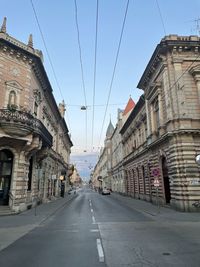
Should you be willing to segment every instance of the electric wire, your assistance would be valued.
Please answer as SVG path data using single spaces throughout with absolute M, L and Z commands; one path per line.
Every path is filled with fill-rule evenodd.
M 117 103 L 113 104 L 109 104 L 108 106 L 123 106 L 127 104 L 128 103 Z M 81 108 L 81 105 L 79 104 L 68 104 L 68 107 L 72 107 L 72 106 Z M 96 104 L 94 105 L 96 107 L 103 107 L 107 105 L 105 104 Z M 92 107 L 93 107 L 93 106 L 93 105 L 89 105 L 88 103 L 87 108 Z
M 170 91 L 178 82 L 183 76 L 187 71 L 188 73 L 188 71 L 194 64 L 195 62 L 196 64 L 197 59 L 200 59 L 200 55 L 198 55 L 194 60 L 187 68 L 174 82 L 169 88 Z
M 163 18 L 160 7 L 158 1 L 159 0 L 155 0 L 156 2 L 156 3 L 159 13 L 163 28 L 165 36 L 166 34 L 167 36 L 166 31 L 166 30 Z
M 76 0 L 74 0 L 75 10 L 75 18 L 77 34 L 78 43 L 79 53 L 79 58 L 81 70 L 82 83 L 84 96 L 86 110 L 85 108 L 85 130 L 86 138 L 85 149 L 87 152 L 87 104 L 86 95 L 85 82 L 83 69 L 82 52 L 80 40 L 80 34 L 78 20 L 78 11 L 77 4 Z
M 55 80 L 60 93 L 62 99 L 64 100 L 63 94 L 62 93 L 61 88 L 59 84 L 55 70 L 49 53 L 46 43 L 42 30 L 40 24 L 37 14 L 37 13 L 32 0 L 30 0 L 33 11 L 38 27 L 39 31 L 41 35 L 42 40 L 45 48 L 46 52 L 50 65 L 52 69 L 53 75 Z M 68 125 L 71 133 L 71 131 L 70 124 L 68 114 L 66 111 L 67 121 L 68 119 Z
M 100 147 L 101 140 L 104 127 L 105 121 L 106 116 L 109 102 L 112 89 L 112 87 L 115 75 L 116 68 L 118 60 L 120 50 L 121 46 L 122 39 L 124 31 L 125 24 L 127 16 L 129 5 L 129 0 L 127 0 L 125 12 L 124 16 L 123 21 L 120 37 L 118 46 L 115 60 L 114 67 L 110 84 L 108 96 L 105 110 L 103 121 L 101 129 L 99 143 L 98 147 Z
M 95 45 L 94 62 L 94 73 L 93 90 L 93 101 L 92 108 L 93 106 L 92 111 L 92 130 L 91 147 L 91 151 L 93 151 L 93 147 L 94 131 L 94 122 L 95 106 L 95 99 L 96 83 L 96 71 L 97 55 L 97 48 L 98 32 L 98 21 L 99 5 L 99 1 L 97 0 L 96 9 L 96 26 L 95 41 Z

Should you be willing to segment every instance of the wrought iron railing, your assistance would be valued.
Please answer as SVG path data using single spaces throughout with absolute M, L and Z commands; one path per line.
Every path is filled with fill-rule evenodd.
M 34 132 L 39 134 L 48 145 L 52 146 L 52 136 L 40 120 L 39 120 L 29 113 L 22 111 L 18 110 L 0 109 L 0 122 L 12 123 L 21 124 L 27 127 L 27 126 L 31 128 Z

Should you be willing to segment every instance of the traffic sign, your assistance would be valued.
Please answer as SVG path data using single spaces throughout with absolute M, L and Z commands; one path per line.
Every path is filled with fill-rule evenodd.
M 158 179 L 154 179 L 154 182 L 153 183 L 155 187 L 159 187 L 160 184 Z
M 152 174 L 154 177 L 158 177 L 160 174 L 160 169 L 159 168 L 156 168 L 152 169 Z

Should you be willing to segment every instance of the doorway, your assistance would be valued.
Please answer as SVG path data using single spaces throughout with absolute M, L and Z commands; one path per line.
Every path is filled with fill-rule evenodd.
M 5 149 L 0 151 L 0 205 L 8 205 L 9 203 L 9 194 L 11 182 L 12 171 L 13 159 L 13 155 L 11 151 Z
M 169 180 L 168 171 L 167 162 L 165 157 L 162 157 L 162 168 L 163 180 L 164 186 L 165 198 L 166 204 L 169 204 L 171 199 L 170 185 Z

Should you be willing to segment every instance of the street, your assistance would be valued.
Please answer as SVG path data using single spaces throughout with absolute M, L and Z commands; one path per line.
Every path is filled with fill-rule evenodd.
M 114 194 L 103 196 L 87 188 L 78 191 L 75 197 L 70 201 L 63 204 L 54 212 L 49 216 L 37 223 L 33 216 L 32 224 L 24 222 L 30 215 L 16 215 L 0 217 L 0 227 L 4 227 L 4 236 L 7 228 L 7 235 L 11 233 L 9 227 L 13 230 L 12 222 L 16 220 L 18 229 L 23 223 L 23 228 L 28 230 L 25 234 L 9 245 L 0 251 L 0 266 L 16 266 L 38 267 L 47 266 L 91 267 L 106 266 L 110 267 L 149 266 L 185 266 L 200 267 L 200 233 L 199 214 L 181 213 L 168 208 L 164 208 L 158 211 L 156 206 L 144 201 L 127 198 Z M 7 222 L 8 227 L 5 228 Z

